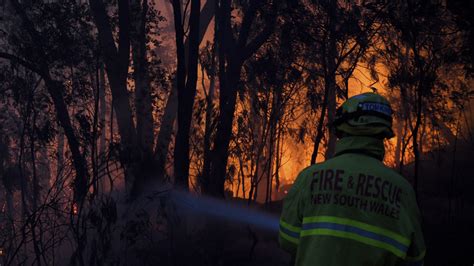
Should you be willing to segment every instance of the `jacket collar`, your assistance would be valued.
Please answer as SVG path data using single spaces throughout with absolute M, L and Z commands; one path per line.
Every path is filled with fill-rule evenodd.
M 347 153 L 353 153 L 364 154 L 375 158 L 379 160 L 383 160 L 385 152 L 383 140 L 371 137 L 363 136 L 349 136 L 341 138 L 337 141 L 336 146 L 335 156 L 341 155 Z

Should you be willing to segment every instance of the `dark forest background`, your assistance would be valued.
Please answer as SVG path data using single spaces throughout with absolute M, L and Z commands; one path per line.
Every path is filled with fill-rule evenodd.
M 172 188 L 191 192 L 197 201 L 203 197 L 219 198 L 227 203 L 278 216 L 282 200 L 300 169 L 333 156 L 337 137 L 329 126 L 333 122 L 336 108 L 349 96 L 373 90 L 389 99 L 395 112 L 394 129 L 396 137 L 386 142 L 385 163 L 403 174 L 414 186 L 423 216 L 427 252 L 426 265 L 471 265 L 474 261 L 470 243 L 474 234 L 473 158 L 474 154 L 473 27 L 473 2 L 431 0 L 109 0 L 2 0 L 0 8 L 0 265 L 210 265 L 289 265 L 291 258 L 277 247 L 277 233 L 247 225 L 187 212 L 173 203 L 166 193 Z

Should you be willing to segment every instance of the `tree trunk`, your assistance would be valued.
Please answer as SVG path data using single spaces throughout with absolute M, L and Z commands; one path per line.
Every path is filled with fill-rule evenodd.
M 6 205 L 6 219 L 5 230 L 7 238 L 12 239 L 13 235 L 14 208 L 13 207 L 13 193 L 12 178 L 7 178 L 5 166 L 9 167 L 8 166 L 9 162 L 9 149 L 8 138 L 4 136 L 0 132 L 0 176 L 5 193 Z
M 317 157 L 319 150 L 319 146 L 324 134 L 323 128 L 326 115 L 329 91 L 329 87 L 325 86 L 323 104 L 321 108 L 321 112 L 317 128 L 317 132 L 315 140 L 312 154 L 311 159 L 311 165 L 316 163 Z
M 98 149 L 98 141 L 99 119 L 99 109 L 101 89 L 100 80 L 100 63 L 97 57 L 97 62 L 94 71 L 95 76 L 91 74 L 91 83 L 95 85 L 94 100 L 93 123 L 92 127 L 91 153 L 90 159 L 91 163 L 92 171 L 92 186 L 93 188 L 92 197 L 95 197 L 99 192 L 99 172 Z
M 210 72 L 211 75 L 210 80 L 209 91 L 207 95 L 206 102 L 205 127 L 204 140 L 204 144 L 203 151 L 204 149 L 203 162 L 203 168 L 200 183 L 202 183 L 202 176 L 208 176 L 210 171 L 211 145 L 211 136 L 213 128 L 212 129 L 213 120 L 212 122 L 213 107 L 214 109 L 213 103 L 215 91 L 216 67 L 216 62 L 215 58 L 216 54 L 216 45 L 213 45 L 211 59 L 212 60 Z M 246 187 L 242 184 L 243 189 Z M 237 196 L 238 194 L 238 188 L 237 190 Z M 214 44 L 216 41 L 214 39 Z
M 185 177 L 187 181 L 187 175 L 184 177 L 186 165 L 189 167 L 189 135 L 185 135 L 184 128 L 188 122 L 186 114 L 188 111 L 184 105 L 186 94 L 186 84 L 187 72 L 186 70 L 188 61 L 186 59 L 186 51 L 184 43 L 185 27 L 183 18 L 185 14 L 183 16 L 182 4 L 180 0 L 173 0 L 172 2 L 174 19 L 175 33 L 175 38 L 177 58 L 176 82 L 177 90 L 177 104 L 178 126 L 181 130 L 178 129 L 177 135 L 175 139 L 174 156 L 173 164 L 174 168 L 175 184 L 181 187 L 185 190 L 188 190 L 188 183 L 184 181 Z
M 64 146 L 65 138 L 61 128 L 59 128 L 58 131 L 57 138 L 56 136 L 57 142 L 56 161 L 56 178 L 58 178 L 62 175 L 64 166 Z M 59 189 L 59 187 L 56 188 Z M 52 180 L 55 181 L 57 180 Z
M 327 124 L 329 128 L 328 133 L 328 144 L 327 149 L 325 154 L 326 160 L 330 158 L 334 155 L 336 143 L 337 137 L 336 139 L 335 130 L 333 126 L 336 110 L 336 64 L 335 60 L 337 56 L 336 31 L 336 17 L 337 1 L 330 1 L 330 4 L 328 12 L 328 30 L 329 32 L 328 49 L 325 54 L 326 58 L 326 71 L 324 79 L 325 79 L 325 89 L 328 90 L 327 113 Z
M 212 180 L 209 185 L 209 188 L 205 188 L 206 193 L 218 197 L 224 197 L 224 186 L 228 159 L 229 145 L 232 133 L 232 127 L 235 110 L 237 92 L 238 80 L 240 80 L 240 71 L 241 65 L 238 66 L 238 70 L 236 70 L 232 63 L 229 63 L 230 71 L 220 76 L 220 103 L 219 110 L 220 110 L 218 122 L 212 155 L 212 160 L 210 176 Z
M 119 26 L 120 30 L 119 39 L 119 48 L 116 47 L 111 27 L 108 16 L 106 12 L 104 4 L 99 0 L 90 0 L 90 5 L 96 26 L 98 30 L 98 37 L 106 68 L 107 75 L 112 93 L 114 107 L 116 114 L 118 127 L 121 138 L 121 142 L 125 149 L 130 149 L 136 145 L 136 133 L 133 121 L 132 111 L 129 100 L 127 85 L 127 79 L 129 63 L 130 45 L 129 30 L 130 32 L 130 15 L 128 1 L 119 1 Z
M 415 94 L 416 96 L 416 118 L 415 125 L 412 132 L 413 138 L 412 136 L 413 151 L 415 159 L 414 162 L 414 187 L 415 195 L 418 196 L 418 189 L 419 167 L 420 167 L 419 162 L 419 147 L 418 132 L 422 122 L 423 98 L 424 82 L 425 76 L 423 64 L 420 57 L 419 52 L 416 47 L 416 43 L 415 40 L 412 47 L 414 55 L 415 61 L 415 65 L 417 69 L 419 77 L 418 78 L 418 83 Z
M 217 127 L 211 159 L 211 170 L 209 176 L 203 175 L 203 191 L 207 194 L 218 197 L 224 197 L 224 187 L 229 151 L 229 145 L 232 134 L 232 129 L 237 93 L 239 89 L 240 77 L 244 61 L 257 51 L 268 39 L 274 30 L 276 19 L 276 15 L 272 14 L 261 32 L 250 42 L 248 42 L 252 23 L 255 17 L 258 6 L 264 1 L 252 1 L 245 11 L 237 40 L 234 39 L 231 23 L 231 3 L 228 1 L 219 1 L 220 5 L 216 12 L 216 22 L 218 25 L 217 35 L 219 56 L 219 78 L 220 86 L 219 109 L 219 114 Z M 272 1 L 272 7 L 275 8 L 277 3 Z
M 396 121 L 396 137 L 397 139 L 395 148 L 394 163 L 396 168 L 400 168 L 401 158 L 402 139 L 403 129 L 403 121 L 399 120 L 401 121 Z
M 134 125 L 132 110 L 127 86 L 127 82 L 130 53 L 130 9 L 128 1 L 118 1 L 119 32 L 118 41 L 118 47 L 116 46 L 112 30 L 104 4 L 101 0 L 90 0 L 89 2 L 95 24 L 98 30 L 98 38 L 105 65 L 113 100 L 113 106 L 115 110 L 121 145 L 120 155 L 122 164 L 125 166 L 125 181 L 127 189 L 131 189 L 132 195 L 135 190 L 134 187 L 136 173 L 139 167 L 139 155 L 136 148 L 138 143 L 136 129 Z
M 101 131 L 99 147 L 99 158 L 105 158 L 107 142 L 106 134 L 107 132 L 107 123 L 106 119 L 108 110 L 107 104 L 106 91 L 105 76 L 103 64 L 101 62 L 99 69 L 99 99 L 100 115 Z M 99 183 L 102 191 L 106 192 L 106 184 L 105 179 L 103 173 L 101 180 Z
M 135 84 L 135 113 L 137 129 L 138 146 L 143 157 L 147 157 L 151 156 L 153 149 L 153 145 L 154 139 L 152 110 L 151 93 L 150 81 L 148 69 L 147 51 L 146 20 L 148 9 L 148 0 L 131 0 L 132 26 L 132 36 L 131 41 L 133 64 L 134 69 L 133 76 Z
M 157 135 L 155 147 L 155 151 L 154 156 L 156 163 L 156 169 L 158 180 L 162 180 L 165 175 L 165 170 L 166 166 L 167 158 L 172 137 L 175 120 L 177 114 L 177 110 L 178 100 L 176 87 L 177 86 L 173 85 L 170 92 L 165 106 L 164 113 L 161 119 L 160 129 Z
M 175 83 L 171 88 L 165 107 L 164 113 L 162 118 L 159 132 L 156 140 L 154 156 L 156 161 L 156 170 L 160 180 L 165 174 L 166 161 L 173 133 L 173 130 L 177 114 L 178 102 L 177 84 Z M 199 30 L 199 43 L 201 43 L 208 27 L 215 13 L 216 0 L 207 0 L 201 11 L 199 23 L 200 27 Z M 185 51 L 189 44 L 189 37 L 185 42 Z M 187 53 L 185 53 L 185 60 L 187 63 Z
M 151 87 L 148 67 L 147 50 L 147 32 L 146 28 L 148 8 L 148 0 L 133 0 L 131 3 L 131 42 L 133 65 L 134 70 L 133 75 L 135 87 L 135 112 L 137 145 L 135 148 L 136 158 L 133 158 L 133 169 L 134 180 L 131 191 L 132 198 L 140 194 L 146 186 L 148 182 L 156 178 L 156 173 L 153 155 L 154 134 L 153 111 L 151 95 Z
M 280 183 L 281 185 L 280 176 L 280 170 L 282 166 L 282 160 L 284 149 L 283 151 L 284 145 L 284 137 L 283 126 L 279 122 L 276 148 L 275 169 L 275 188 L 276 192 L 280 192 Z M 280 198 L 274 197 L 273 196 L 273 200 L 277 200 Z
M 261 203 L 265 202 L 266 192 L 267 194 L 268 174 L 268 155 L 270 143 L 269 139 L 270 129 L 270 122 L 266 116 L 268 109 L 268 105 L 263 111 L 264 115 L 260 115 L 258 94 L 257 90 L 250 90 L 250 104 L 252 112 L 250 114 L 251 124 L 252 128 L 253 148 L 254 148 L 253 152 L 256 156 L 255 161 L 255 169 L 252 180 L 252 187 L 249 200 L 257 201 Z M 255 82 L 254 87 L 260 86 L 261 85 Z
M 211 195 L 222 197 L 224 196 L 224 186 L 226 175 L 226 171 L 228 159 L 228 150 L 232 132 L 232 125 L 234 116 L 236 99 L 236 88 L 232 88 L 231 86 L 236 86 L 235 82 L 229 82 L 234 84 L 226 88 L 232 91 L 228 92 L 221 92 L 221 101 L 222 105 L 220 107 L 219 123 L 217 127 L 216 135 L 213 152 L 213 161 L 211 167 L 211 179 L 213 180 L 209 191 Z M 238 74 L 240 75 L 240 70 Z
M 178 93 L 178 128 L 174 153 L 174 159 L 175 181 L 178 186 L 188 191 L 189 163 L 190 165 L 189 150 L 189 133 L 191 125 L 193 111 L 194 99 L 196 94 L 197 76 L 197 66 L 199 54 L 199 28 L 200 6 L 200 0 L 191 0 L 191 12 L 189 21 L 190 27 L 188 57 L 187 63 L 185 56 L 186 51 L 184 44 L 184 26 L 182 23 L 180 5 L 178 0 L 174 0 L 173 5 L 175 24 L 178 61 L 177 83 Z
M 33 115 L 31 128 L 29 129 L 30 151 L 30 156 L 31 164 L 33 187 L 32 192 L 32 208 L 34 213 L 37 209 L 39 200 L 40 188 L 40 187 L 37 170 L 36 153 L 36 149 L 35 145 L 36 141 L 35 136 L 35 125 L 37 117 L 37 115 L 36 110 L 33 110 Z
M 269 131 L 270 130 L 268 149 L 268 156 L 267 163 L 268 164 L 267 171 L 267 182 L 265 200 L 265 204 L 267 204 L 272 200 L 273 176 L 274 162 L 276 153 L 278 153 L 278 149 L 275 154 L 275 147 L 277 140 L 277 130 L 278 122 L 280 118 L 280 112 L 281 104 L 280 100 L 281 96 L 281 89 L 277 89 L 277 92 L 273 92 L 274 94 L 272 98 L 272 108 L 270 117 L 269 121 L 270 125 Z
M 82 201 L 87 193 L 87 186 L 89 179 L 89 174 L 87 170 L 87 164 L 83 155 L 80 151 L 80 144 L 75 134 L 63 96 L 63 91 L 66 91 L 61 82 L 45 79 L 46 86 L 53 101 L 55 107 L 57 119 L 64 131 L 71 153 L 73 159 L 73 163 L 76 171 L 76 177 L 74 181 L 74 197 L 76 201 Z

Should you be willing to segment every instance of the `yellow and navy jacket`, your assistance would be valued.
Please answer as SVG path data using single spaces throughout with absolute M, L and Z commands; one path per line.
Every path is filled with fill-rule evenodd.
M 420 222 L 420 214 L 412 187 L 403 177 L 383 164 L 384 148 L 383 141 L 378 139 L 358 136 L 341 138 L 337 143 L 335 157 L 322 163 L 313 165 L 303 170 L 299 175 L 284 201 L 280 222 L 279 242 L 282 248 L 294 254 L 297 266 L 322 265 L 326 266 L 339 265 L 422 265 L 425 252 L 425 247 Z

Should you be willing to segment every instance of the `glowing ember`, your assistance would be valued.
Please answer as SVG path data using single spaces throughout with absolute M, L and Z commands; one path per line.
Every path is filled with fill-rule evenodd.
M 74 215 L 77 215 L 78 213 L 78 208 L 77 203 L 73 203 L 72 207 L 72 211 Z

